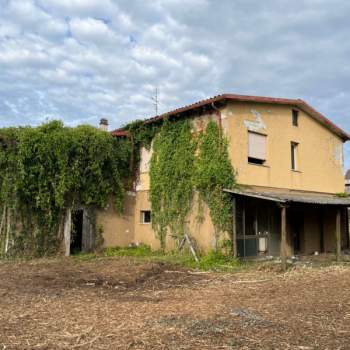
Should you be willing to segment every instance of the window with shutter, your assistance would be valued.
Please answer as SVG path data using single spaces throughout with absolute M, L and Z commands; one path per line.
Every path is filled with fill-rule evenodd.
M 249 163 L 258 164 L 264 164 L 266 160 L 266 139 L 267 139 L 266 135 L 264 135 L 252 132 L 248 132 L 248 161 Z

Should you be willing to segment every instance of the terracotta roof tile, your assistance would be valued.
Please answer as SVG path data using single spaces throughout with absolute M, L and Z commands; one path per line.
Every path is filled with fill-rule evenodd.
M 264 103 L 294 106 L 305 112 L 337 135 L 345 141 L 350 140 L 350 135 L 332 122 L 304 101 L 300 99 L 293 99 L 279 98 L 255 96 L 232 94 L 222 94 L 206 99 L 197 102 L 151 118 L 145 120 L 144 123 L 148 124 L 154 122 L 161 120 L 166 117 L 179 116 L 184 113 L 207 105 L 211 105 L 216 102 L 227 101 L 252 102 L 257 103 Z M 111 132 L 113 136 L 128 136 L 124 134 L 120 135 L 118 134 L 125 131 L 121 128 Z

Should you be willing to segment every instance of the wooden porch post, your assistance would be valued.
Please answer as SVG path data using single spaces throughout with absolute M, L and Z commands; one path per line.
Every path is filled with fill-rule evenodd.
M 346 227 L 347 243 L 347 247 L 349 250 L 350 246 L 350 238 L 349 221 L 349 208 L 347 207 L 344 208 L 345 222 Z
M 281 205 L 281 244 L 280 251 L 282 266 L 283 269 L 286 270 L 287 264 L 286 260 L 287 258 L 287 251 L 286 222 L 286 206 L 282 204 Z
M 232 196 L 232 252 L 235 259 L 237 256 L 237 239 L 236 220 L 236 197 L 234 196 Z
M 336 260 L 339 261 L 340 261 L 341 257 L 341 208 L 339 207 L 337 208 L 336 217 L 336 239 Z
M 72 212 L 71 208 L 67 208 L 66 213 L 64 227 L 64 250 L 65 256 L 69 256 L 70 254 L 71 232 L 71 228 L 72 222 L 71 223 L 72 217 Z

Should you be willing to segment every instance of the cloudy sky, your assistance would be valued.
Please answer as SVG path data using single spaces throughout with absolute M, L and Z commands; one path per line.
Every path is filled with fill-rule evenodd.
M 203 98 L 226 92 L 304 99 L 344 129 L 350 130 L 350 1 L 342 0 L 137 0 L 0 0 L 0 127 L 21 124 L 37 124 L 50 119 L 62 119 L 68 124 L 88 123 L 96 125 L 101 117 L 108 118 L 112 128 L 122 125 L 128 120 L 152 116 L 155 110 L 151 99 L 157 86 L 160 92 L 160 113 Z M 346 147 L 347 161 L 349 165 L 350 147 Z

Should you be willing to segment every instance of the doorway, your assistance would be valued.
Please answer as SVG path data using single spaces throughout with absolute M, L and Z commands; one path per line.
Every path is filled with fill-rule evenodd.
M 81 209 L 77 210 L 72 211 L 72 226 L 71 235 L 70 250 L 71 254 L 76 254 L 81 252 L 82 251 L 83 231 L 83 223 L 84 211 Z
M 298 208 L 291 208 L 290 214 L 289 219 L 290 217 L 290 225 L 292 237 L 293 242 L 294 252 L 295 255 L 299 255 L 302 251 L 303 247 L 302 246 L 302 238 L 304 223 L 304 213 L 302 209 Z

